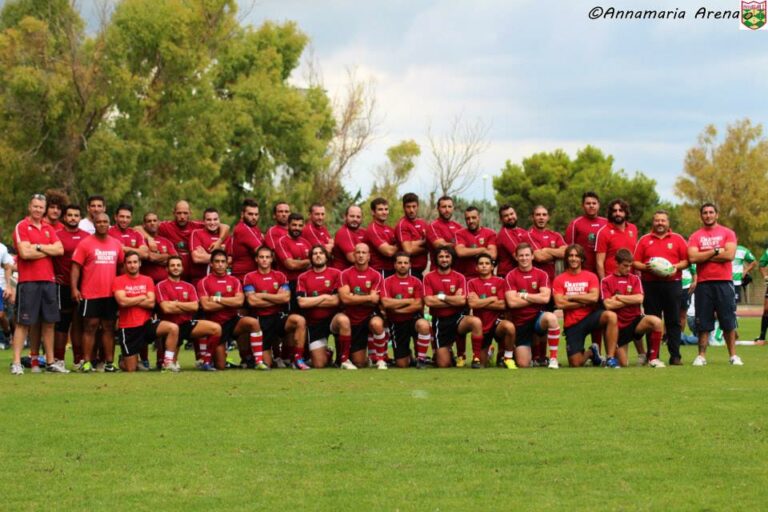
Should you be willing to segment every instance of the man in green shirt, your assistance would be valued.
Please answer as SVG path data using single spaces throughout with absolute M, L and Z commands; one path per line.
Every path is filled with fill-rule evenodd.
M 746 247 L 738 244 L 736 251 L 734 260 L 732 262 L 732 268 L 733 282 L 736 294 L 736 304 L 740 303 L 742 298 L 746 293 L 744 278 L 753 270 L 757 263 L 756 259 L 752 252 Z

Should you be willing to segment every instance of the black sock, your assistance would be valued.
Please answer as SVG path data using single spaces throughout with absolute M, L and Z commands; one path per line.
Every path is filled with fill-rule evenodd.
M 760 334 L 759 338 L 757 339 L 763 340 L 765 339 L 766 331 L 768 328 L 768 314 L 763 314 L 761 321 Z

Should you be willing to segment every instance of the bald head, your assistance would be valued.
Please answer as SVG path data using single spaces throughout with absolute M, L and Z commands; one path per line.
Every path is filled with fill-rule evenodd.
M 176 203 L 174 210 L 174 219 L 176 223 L 179 227 L 183 227 L 187 225 L 190 215 L 190 207 L 187 201 L 181 200 Z

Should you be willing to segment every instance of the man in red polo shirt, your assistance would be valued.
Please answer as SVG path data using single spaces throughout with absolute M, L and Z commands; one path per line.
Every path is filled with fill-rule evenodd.
M 546 272 L 550 281 L 553 282 L 555 277 L 555 269 L 556 261 L 564 258 L 566 244 L 562 236 L 556 232 L 548 229 L 548 224 L 550 217 L 547 208 L 542 205 L 536 205 L 532 212 L 532 218 L 533 224 L 528 233 L 534 250 L 534 266 L 540 268 Z
M 456 243 L 455 250 L 458 258 L 456 266 L 456 270 L 464 275 L 468 280 L 479 276 L 477 265 L 477 257 L 481 254 L 488 254 L 494 262 L 497 257 L 496 232 L 486 227 L 481 227 L 481 219 L 479 210 L 474 206 L 470 206 L 465 209 L 464 215 L 466 227 L 456 232 Z
M 53 372 L 66 373 L 65 369 L 54 364 L 54 324 L 60 320 L 59 311 L 57 302 L 53 258 L 63 254 L 63 247 L 53 227 L 43 221 L 46 204 L 45 195 L 34 194 L 28 205 L 29 216 L 18 223 L 14 231 L 14 242 L 18 255 L 17 265 L 18 273 L 16 320 L 16 328 L 13 340 L 13 359 L 10 372 L 15 375 L 22 375 L 24 371 L 20 361 L 22 348 L 31 326 L 42 321 L 41 330 L 48 368 Z
M 360 207 L 355 205 L 351 205 L 347 207 L 345 214 L 345 223 L 336 233 L 334 239 L 334 247 L 332 253 L 333 258 L 332 265 L 335 269 L 343 270 L 353 265 L 355 260 L 354 256 L 355 248 L 357 244 L 366 242 L 366 230 L 361 227 L 362 219 L 362 211 Z
M 515 343 L 515 329 L 513 323 L 501 317 L 506 309 L 505 297 L 506 285 L 504 278 L 493 275 L 493 260 L 489 254 L 481 254 L 475 257 L 478 277 L 469 279 L 467 283 L 467 300 L 473 316 L 478 318 L 482 325 L 482 339 L 472 338 L 473 359 L 471 367 L 475 369 L 488 367 L 488 349 L 495 339 L 501 354 L 505 351 L 507 347 L 513 347 Z
M 144 239 L 143 235 L 131 227 L 133 208 L 131 205 L 123 203 L 117 207 L 114 217 L 115 224 L 109 228 L 109 235 L 117 240 L 121 243 L 124 252 L 133 251 L 138 253 L 141 259 L 147 259 L 149 251 Z
M 426 234 L 432 256 L 435 256 L 437 249 L 448 246 L 454 249 L 456 242 L 456 233 L 463 228 L 459 223 L 452 220 L 454 209 L 453 199 L 448 196 L 441 196 L 437 202 L 438 218 L 427 226 Z
M 602 279 L 616 271 L 617 265 L 615 258 L 616 252 L 623 247 L 633 253 L 637 243 L 638 235 L 637 227 L 629 221 L 631 213 L 628 203 L 620 199 L 615 199 L 608 204 L 608 211 L 609 223 L 600 229 L 596 236 L 596 262 L 598 278 Z
M 288 234 L 282 238 L 277 244 L 276 253 L 278 268 L 285 273 L 287 279 L 290 286 L 291 294 L 291 298 L 290 311 L 298 311 L 298 305 L 295 301 L 295 297 L 296 281 L 299 275 L 310 268 L 310 259 L 309 255 L 311 244 L 301 236 L 304 226 L 304 217 L 298 213 L 293 213 L 289 215 Z
M 506 204 L 499 207 L 499 215 L 501 226 L 496 238 L 498 252 L 497 261 L 497 275 L 504 276 L 517 266 L 514 257 L 517 245 L 524 242 L 532 246 L 528 231 L 516 225 L 518 220 L 515 209 L 510 205 Z
M 231 274 L 242 281 L 247 273 L 256 270 L 255 258 L 257 249 L 265 243 L 264 238 L 258 224 L 260 216 L 258 201 L 248 198 L 243 201 L 240 220 L 235 226 L 231 235 L 227 240 L 227 251 L 230 257 Z
M 62 221 L 64 207 L 68 204 L 67 197 L 63 194 L 56 191 L 49 191 L 46 195 L 46 209 L 43 221 L 46 222 L 52 226 L 56 232 L 64 229 Z
M 268 229 L 265 236 L 265 242 L 271 249 L 275 250 L 280 239 L 288 234 L 288 229 L 289 217 L 291 213 L 290 205 L 287 202 L 281 201 L 274 205 L 273 210 L 273 215 L 274 225 L 269 228 Z
M 309 222 L 306 223 L 302 232 L 302 237 L 308 241 L 312 245 L 320 244 L 324 246 L 329 253 L 333 251 L 334 242 L 325 224 L 326 213 L 324 205 L 317 203 L 313 203 L 309 209 Z
M 426 234 L 427 224 L 425 220 L 418 217 L 419 203 L 419 199 L 417 195 L 413 193 L 406 193 L 402 199 L 402 203 L 404 214 L 395 227 L 395 231 L 397 242 L 404 252 L 410 255 L 410 273 L 419 279 L 423 279 L 423 274 L 428 262 L 428 250 Z
M 389 205 L 386 199 L 380 197 L 374 199 L 370 204 L 372 215 L 372 220 L 366 230 L 366 240 L 371 250 L 370 266 L 375 270 L 381 272 L 383 277 L 388 277 L 394 273 L 394 255 L 398 249 L 397 242 L 394 229 L 387 225 L 387 221 L 389 216 Z
M 167 263 L 170 257 L 177 255 L 176 249 L 171 241 L 158 235 L 159 220 L 157 214 L 153 212 L 144 213 L 142 226 L 145 233 L 153 239 L 153 248 L 147 250 L 148 256 L 147 261 L 143 263 L 140 269 L 141 274 L 151 277 L 156 284 L 165 279 L 167 275 Z
M 584 249 L 586 259 L 583 266 L 584 269 L 594 273 L 597 273 L 596 254 L 596 236 L 598 231 L 608 223 L 608 219 L 599 215 L 600 204 L 598 195 L 594 192 L 588 191 L 582 195 L 582 207 L 584 214 L 572 220 L 566 229 L 564 239 L 567 244 L 580 244 Z
M 189 281 L 193 286 L 208 273 L 212 248 L 218 248 L 224 246 L 224 241 L 220 237 L 220 232 L 221 226 L 218 209 L 213 208 L 208 208 L 204 211 L 203 218 L 204 227 L 200 229 L 196 229 L 191 232 L 189 239 L 189 247 L 192 264 L 189 274 Z

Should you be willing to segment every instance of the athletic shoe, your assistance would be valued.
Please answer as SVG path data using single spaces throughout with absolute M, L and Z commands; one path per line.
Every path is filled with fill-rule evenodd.
M 547 367 L 550 369 L 560 369 L 558 361 L 556 358 L 551 358 L 550 357 L 549 362 Z
M 8 350 L 9 346 L 9 345 L 4 342 L 0 342 L 0 350 Z
M 204 361 L 201 359 L 197 359 L 194 364 L 195 368 L 196 369 L 200 370 L 204 364 Z
M 388 366 L 385 360 L 381 359 L 379 359 L 375 365 L 378 370 L 387 370 L 388 368 Z
M 150 362 L 147 360 L 141 360 L 138 362 L 137 369 L 139 371 L 150 371 Z
M 510 370 L 514 370 L 518 368 L 513 358 L 504 358 L 503 361 L 503 367 Z
M 344 370 L 356 370 L 358 369 L 356 365 L 349 360 L 347 360 L 342 362 L 340 368 Z
M 24 373 L 24 367 L 19 363 L 12 363 L 11 366 L 10 371 L 12 375 L 23 375 Z
M 664 368 L 667 366 L 660 359 L 656 358 L 657 359 L 653 359 L 648 362 L 648 365 L 653 368 Z
M 293 363 L 293 367 L 294 369 L 303 370 L 310 370 L 310 368 L 305 362 L 303 359 L 298 359 Z
M 427 364 L 425 360 L 423 359 L 417 359 L 416 364 L 416 368 L 420 370 L 423 370 L 427 368 Z
M 284 360 L 280 357 L 276 357 L 275 359 L 274 357 L 274 364 L 277 368 L 282 369 L 288 368 L 289 367 Z
M 95 369 L 96 372 L 105 372 L 105 366 L 106 366 L 104 362 L 100 362 L 96 364 Z
M 466 360 L 465 356 L 460 356 L 456 358 L 456 362 L 455 366 L 458 368 L 461 368 L 466 366 Z
M 227 369 L 239 369 L 240 367 L 241 366 L 235 363 L 228 356 L 226 360 L 225 367 Z
M 206 371 L 210 372 L 213 371 L 217 371 L 215 367 L 209 363 L 202 363 L 198 368 L 202 371 Z
M 681 366 L 683 365 L 682 360 L 680 357 L 671 357 L 669 361 L 669 365 L 674 366 Z
M 272 368 L 262 361 L 259 361 L 261 362 L 255 364 L 254 369 L 262 371 L 270 371 L 271 369 Z
M 603 366 L 604 360 L 600 354 L 599 347 L 595 342 L 590 347 L 592 354 L 591 359 L 593 366 L 598 367 Z
M 738 355 L 734 355 L 729 358 L 729 361 L 731 365 L 736 366 L 743 366 L 744 364 L 740 357 Z
M 606 367 L 609 368 L 616 369 L 620 368 L 620 365 L 616 357 L 609 357 L 606 361 Z
M 182 368 L 178 362 L 179 361 L 175 361 L 172 363 L 175 370 L 177 372 L 183 371 L 182 370 Z
M 95 371 L 95 370 L 91 362 L 82 362 L 80 365 L 80 369 L 79 371 L 83 373 L 90 373 Z
M 693 362 L 692 361 L 692 366 L 696 366 L 699 367 L 704 366 L 708 363 L 707 362 L 705 357 L 701 355 L 697 355 Z
M 108 363 L 103 365 L 103 370 L 101 371 L 108 373 L 114 373 L 118 372 L 118 368 L 112 363 Z
M 638 354 L 637 359 L 637 365 L 639 366 L 643 366 L 647 364 L 648 364 L 648 358 L 646 354 Z
M 481 369 L 482 366 L 479 358 L 475 357 L 472 361 L 471 366 L 472 369 Z
M 65 374 L 71 372 L 66 368 L 64 360 L 57 360 L 52 364 L 47 366 L 47 371 L 51 373 L 61 373 Z

